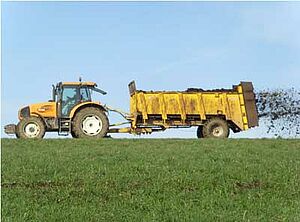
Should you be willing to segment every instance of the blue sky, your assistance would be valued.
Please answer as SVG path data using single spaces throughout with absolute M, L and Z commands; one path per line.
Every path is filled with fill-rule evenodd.
M 300 87 L 300 2 L 294 2 L 2 2 L 2 115 L 2 129 L 5 124 L 17 122 L 17 112 L 20 107 L 32 103 L 47 101 L 51 94 L 51 84 L 61 81 L 76 81 L 80 75 L 84 80 L 95 81 L 103 89 L 109 93 L 105 96 L 97 96 L 96 99 L 111 106 L 129 111 L 129 98 L 127 84 L 135 78 L 138 89 L 153 90 L 184 90 L 189 87 L 214 88 L 219 87 L 228 88 L 242 80 L 253 81 L 255 88 Z M 180 130 L 154 134 L 150 137 L 195 137 L 195 129 L 191 130 Z M 233 136 L 250 137 L 263 135 L 264 129 L 263 127 Z M 112 121 L 119 120 L 115 116 L 111 116 Z

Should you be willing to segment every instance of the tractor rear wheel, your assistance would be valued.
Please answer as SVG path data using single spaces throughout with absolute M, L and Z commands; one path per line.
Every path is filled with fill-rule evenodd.
M 227 122 L 221 118 L 213 118 L 211 119 L 210 119 L 204 124 L 203 129 L 203 137 L 206 138 L 227 138 L 229 135 L 229 128 Z
M 72 129 L 71 134 L 71 135 L 73 138 L 77 138 Z
M 20 121 L 17 126 L 16 133 L 17 138 L 24 138 L 22 139 L 29 138 L 43 138 L 45 134 L 45 126 L 43 121 L 38 117 L 28 117 L 21 120 Z
M 108 131 L 109 126 L 109 122 L 107 117 L 103 111 L 97 108 L 92 107 L 88 107 L 81 110 L 76 114 L 73 120 L 72 125 L 72 136 L 76 138 L 101 138 L 105 137 Z
M 200 138 L 198 139 L 203 138 L 203 126 L 198 126 L 197 131 L 197 138 Z

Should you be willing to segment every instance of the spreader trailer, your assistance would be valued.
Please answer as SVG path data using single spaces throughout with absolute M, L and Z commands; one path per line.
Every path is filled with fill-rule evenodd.
M 47 102 L 34 104 L 26 106 L 20 109 L 18 114 L 19 122 L 17 125 L 11 124 L 5 126 L 5 133 L 10 134 L 14 134 L 18 138 L 43 138 L 46 132 L 58 132 L 58 135 L 67 135 L 71 134 L 73 138 L 102 138 L 112 133 L 129 133 L 138 135 L 151 133 L 157 131 L 163 131 L 170 128 L 178 128 L 197 127 L 197 132 L 196 134 L 198 138 L 228 138 L 230 129 L 235 133 L 247 130 L 258 125 L 258 116 L 252 82 L 242 82 L 238 85 L 234 85 L 231 89 L 221 89 L 207 90 L 190 88 L 185 91 L 149 91 L 137 90 L 134 80 L 129 84 L 130 104 L 130 112 L 126 113 L 112 108 L 99 102 L 92 101 L 91 94 L 92 91 L 105 95 L 107 93 L 98 88 L 96 83 L 92 82 L 61 82 L 53 87 L 52 99 Z M 113 124 L 109 124 L 108 112 L 116 112 L 124 117 L 125 122 Z M 130 125 L 127 127 L 118 127 L 124 124 Z

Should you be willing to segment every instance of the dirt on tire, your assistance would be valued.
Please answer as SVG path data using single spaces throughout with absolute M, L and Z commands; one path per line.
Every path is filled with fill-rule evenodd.
M 98 108 L 93 107 L 89 107 L 81 110 L 76 114 L 72 122 L 72 136 L 75 138 L 101 138 L 105 137 L 108 131 L 109 126 L 109 122 L 107 117 L 105 113 L 101 110 Z M 101 128 L 100 132 L 95 135 L 88 135 L 88 134 L 84 132 L 83 127 L 82 125 L 85 118 L 92 115 L 97 116 L 101 121 Z
M 229 129 L 228 125 L 226 121 L 220 118 L 212 118 L 208 120 L 207 121 L 203 127 L 203 137 L 206 138 L 228 138 L 229 134 Z M 216 127 L 218 127 L 222 129 L 222 131 L 219 136 L 214 135 L 213 132 L 214 131 Z
M 17 125 L 16 132 L 16 137 L 19 138 L 23 139 L 32 138 L 40 139 L 44 137 L 46 131 L 44 122 L 43 121 L 43 120 L 38 117 L 27 117 L 22 119 L 21 119 Z M 35 124 L 39 127 L 39 131 L 37 135 L 33 137 L 28 136 L 25 131 L 26 124 L 27 125 L 31 123 Z

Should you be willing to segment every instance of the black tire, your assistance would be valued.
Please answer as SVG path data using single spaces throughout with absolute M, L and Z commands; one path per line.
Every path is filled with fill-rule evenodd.
M 15 134 L 17 139 L 20 139 L 20 137 L 18 129 L 18 124 L 16 127 L 16 130 Z
M 72 129 L 71 134 L 71 136 L 74 138 L 79 138 L 77 137 L 76 136 L 75 134 Z
M 203 137 L 206 138 L 228 138 L 229 134 L 229 128 L 227 123 L 225 120 L 216 117 L 216 118 L 209 119 L 204 125 L 203 128 Z
M 38 117 L 28 117 L 21 120 L 20 121 L 17 126 L 16 132 L 16 136 L 17 138 L 26 139 L 30 138 L 35 139 L 40 139 L 44 137 L 45 133 L 45 127 L 44 123 L 42 119 Z
M 97 108 L 92 107 L 88 107 L 81 110 L 76 114 L 72 122 L 72 136 L 76 138 L 101 138 L 105 137 L 108 131 L 109 126 L 109 122 L 107 117 L 105 113 L 101 110 Z
M 203 126 L 198 126 L 197 131 L 197 138 L 200 138 L 198 139 L 203 138 Z

